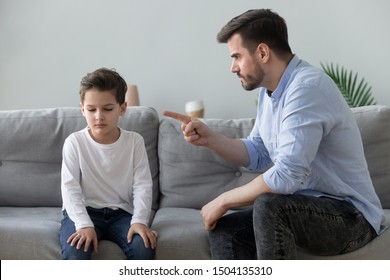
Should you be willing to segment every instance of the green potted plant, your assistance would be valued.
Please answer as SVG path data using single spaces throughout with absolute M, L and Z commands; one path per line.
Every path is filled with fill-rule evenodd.
M 325 64 L 321 63 L 321 67 L 324 71 L 336 84 L 340 90 L 350 107 L 358 107 L 362 106 L 375 105 L 376 103 L 371 91 L 371 86 L 368 86 L 367 82 L 365 82 L 364 78 L 358 81 L 358 75 L 352 71 L 347 71 L 344 67 L 334 66 L 333 63 L 329 64 Z

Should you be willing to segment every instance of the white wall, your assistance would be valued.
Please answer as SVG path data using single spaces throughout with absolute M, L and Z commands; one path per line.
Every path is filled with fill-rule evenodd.
M 230 73 L 230 59 L 226 45 L 217 43 L 215 37 L 222 26 L 233 17 L 251 8 L 272 8 L 287 20 L 291 47 L 299 56 L 317 66 L 322 62 L 335 62 L 355 71 L 372 85 L 374 95 L 380 104 L 390 105 L 390 99 L 387 94 L 390 87 L 389 71 L 390 59 L 390 18 L 387 14 L 390 10 L 390 0 L 328 0 L 324 1 L 304 0 L 249 0 L 245 1 L 229 0 L 105 0 L 33 0 L 0 0 L 0 110 L 70 106 L 78 106 L 79 101 L 78 90 L 80 78 L 87 73 L 103 66 L 117 69 L 129 83 L 138 85 L 142 105 L 154 107 L 159 112 L 167 109 L 183 112 L 185 101 L 203 99 L 206 107 L 206 117 L 215 118 L 254 117 L 256 92 L 247 92 L 243 90 L 236 76 Z

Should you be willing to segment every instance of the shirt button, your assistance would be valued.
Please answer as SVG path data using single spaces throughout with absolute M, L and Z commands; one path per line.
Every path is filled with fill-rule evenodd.
M 236 171 L 238 172 L 235 172 L 235 176 L 237 177 L 241 177 L 242 173 L 240 171 Z

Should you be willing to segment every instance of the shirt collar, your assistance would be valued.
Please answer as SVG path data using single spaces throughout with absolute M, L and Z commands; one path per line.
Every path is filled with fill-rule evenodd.
M 287 66 L 283 74 L 275 91 L 270 93 L 267 89 L 266 91 L 269 97 L 271 97 L 271 95 L 273 99 L 279 99 L 285 90 L 286 87 L 294 71 L 301 61 L 296 54 L 293 57 Z

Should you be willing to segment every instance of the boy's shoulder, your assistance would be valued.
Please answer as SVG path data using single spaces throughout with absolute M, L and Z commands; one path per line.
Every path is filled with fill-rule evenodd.
M 142 135 L 139 133 L 135 131 L 133 131 L 121 129 L 121 138 L 122 138 L 124 142 L 128 143 L 130 145 L 144 144 L 145 141 Z
M 78 131 L 73 132 L 66 137 L 65 142 L 72 142 L 82 140 L 80 139 L 85 138 L 85 135 L 87 131 L 87 127 Z
M 135 131 L 127 130 L 120 128 L 122 134 L 126 137 L 132 137 L 136 139 L 140 138 L 144 139 L 143 138 L 139 133 Z
M 73 132 L 67 137 L 70 138 L 77 138 L 81 136 L 85 135 L 86 131 L 87 133 L 88 127 L 86 127 L 78 131 Z

